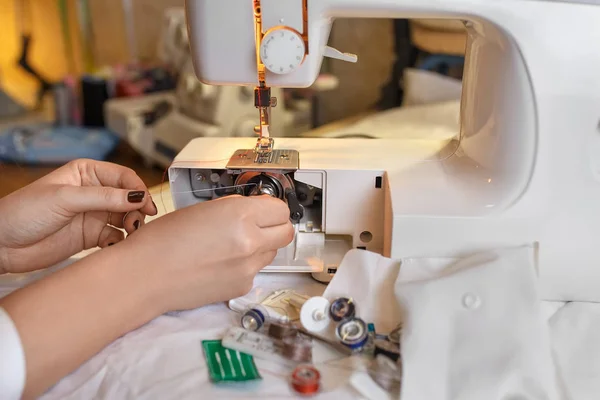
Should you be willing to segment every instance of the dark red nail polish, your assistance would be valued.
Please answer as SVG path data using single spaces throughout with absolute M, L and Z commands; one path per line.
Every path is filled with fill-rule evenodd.
M 138 203 L 142 202 L 145 196 L 145 192 L 143 191 L 133 191 L 128 193 L 128 201 L 131 203 Z
M 138 220 L 136 220 L 133 224 L 135 229 L 137 229 L 135 230 L 139 229 L 140 225 L 140 221 Z

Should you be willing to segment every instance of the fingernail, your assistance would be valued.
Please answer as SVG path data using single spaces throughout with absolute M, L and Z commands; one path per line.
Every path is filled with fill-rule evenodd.
M 137 229 L 135 230 L 139 229 L 140 223 L 139 219 L 138 221 L 137 219 L 133 224 L 135 229 Z
M 154 207 L 156 213 L 158 213 L 158 210 L 156 205 L 154 201 L 152 199 L 152 203 Z
M 112 246 L 115 244 L 113 243 L 109 243 L 108 246 Z
M 128 201 L 131 203 L 138 203 L 142 202 L 145 196 L 145 192 L 143 191 L 133 191 L 128 193 Z

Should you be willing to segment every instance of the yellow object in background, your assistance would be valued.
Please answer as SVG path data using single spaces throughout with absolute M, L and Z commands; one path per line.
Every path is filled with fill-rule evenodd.
M 68 17 L 75 65 L 76 71 L 69 71 L 69 61 L 66 56 L 66 49 L 63 38 L 60 15 L 57 2 L 53 0 L 1 0 L 0 5 L 0 60 L 0 88 L 6 92 L 16 101 L 29 108 L 35 106 L 38 87 L 38 82 L 18 65 L 18 61 L 21 54 L 21 25 L 31 34 L 31 45 L 29 55 L 30 64 L 43 76 L 50 82 L 61 80 L 68 74 L 80 74 L 82 69 L 80 45 L 78 41 L 78 26 L 76 12 L 76 0 L 68 0 Z M 19 5 L 27 15 L 28 21 L 24 25 L 19 22 L 20 14 Z

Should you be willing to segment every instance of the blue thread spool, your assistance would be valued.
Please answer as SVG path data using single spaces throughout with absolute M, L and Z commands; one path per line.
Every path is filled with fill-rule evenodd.
M 335 322 L 339 322 L 345 319 L 354 317 L 355 315 L 356 309 L 355 305 L 352 301 L 352 299 L 342 297 L 337 299 L 333 301 L 330 307 L 330 316 Z
M 242 316 L 241 321 L 242 328 L 252 331 L 257 331 L 264 325 L 265 321 L 265 313 L 261 310 L 257 308 L 251 308 L 245 312 Z
M 368 342 L 368 332 L 366 324 L 364 321 L 358 318 L 350 318 L 341 322 L 336 329 L 336 333 L 342 344 L 343 344 L 353 350 L 359 350 Z

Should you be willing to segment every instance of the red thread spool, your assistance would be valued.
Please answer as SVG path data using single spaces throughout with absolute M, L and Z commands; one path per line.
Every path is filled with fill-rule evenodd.
M 293 372 L 291 376 L 291 384 L 294 390 L 298 393 L 304 395 L 312 395 L 318 392 L 320 387 L 320 375 L 319 371 L 315 368 L 311 366 L 298 366 Z

